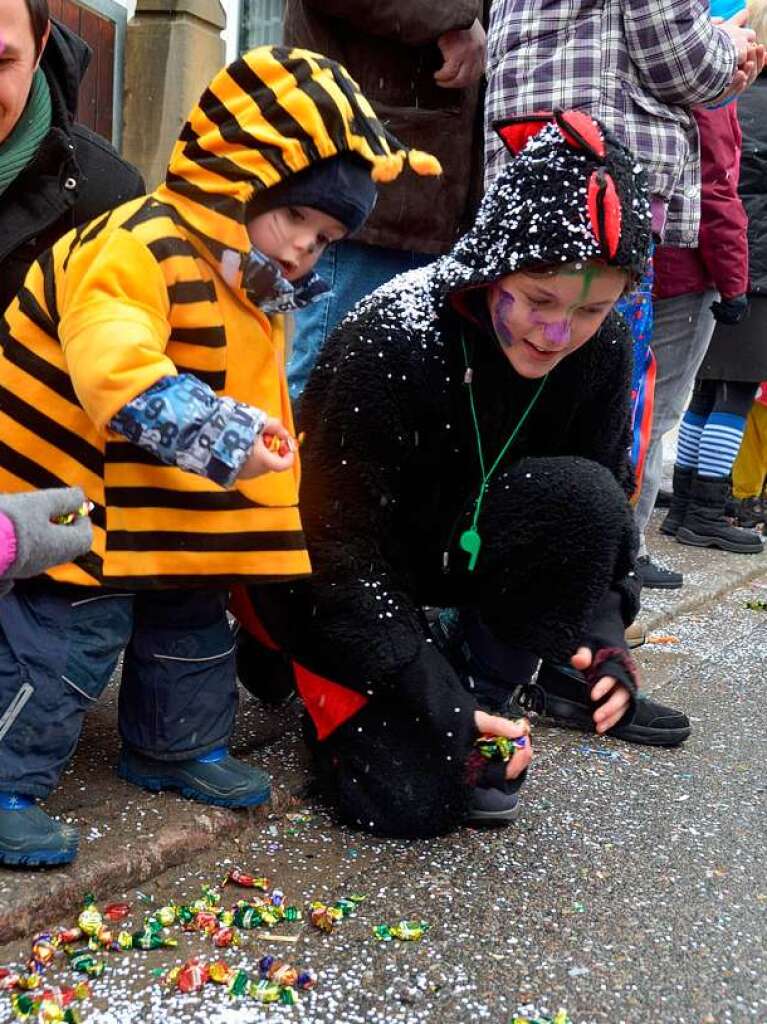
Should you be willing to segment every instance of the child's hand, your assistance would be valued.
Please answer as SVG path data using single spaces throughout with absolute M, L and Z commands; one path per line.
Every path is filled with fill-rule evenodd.
M 266 422 L 262 431 L 256 439 L 251 453 L 240 471 L 238 478 L 249 479 L 271 472 L 282 472 L 291 468 L 295 460 L 296 442 L 279 419 L 269 417 Z
M 474 714 L 476 727 L 480 735 L 503 736 L 512 739 L 526 736 L 528 741 L 525 747 L 517 748 L 508 763 L 506 773 L 506 779 L 517 778 L 530 764 L 532 757 L 532 748 L 529 721 L 525 718 L 512 720 L 477 710 Z
M 609 698 L 595 710 L 593 717 L 597 734 L 603 733 L 617 724 L 629 708 L 631 701 L 631 696 L 627 688 L 611 676 L 603 676 L 593 687 L 590 694 L 592 701 L 599 702 L 609 694 Z M 591 664 L 593 656 L 592 651 L 587 647 L 581 646 L 571 659 L 571 665 L 580 671 L 585 671 Z

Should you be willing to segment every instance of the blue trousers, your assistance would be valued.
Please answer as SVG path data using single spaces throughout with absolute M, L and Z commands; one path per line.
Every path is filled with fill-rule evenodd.
M 351 241 L 343 241 L 330 246 L 318 261 L 315 270 L 330 287 L 331 291 L 295 315 L 295 331 L 287 372 L 290 395 L 293 400 L 300 398 L 325 341 L 338 323 L 359 301 L 398 274 L 425 265 L 434 260 L 434 256 L 403 250 L 397 250 Z
M 211 591 L 166 591 L 130 593 L 36 581 L 18 584 L 0 602 L 0 790 L 36 797 L 47 797 L 73 754 L 81 732 L 85 713 L 94 707 L 114 672 L 120 653 L 124 652 L 119 704 L 119 728 L 123 742 L 136 751 L 159 760 L 186 760 L 227 744 L 232 730 L 237 700 L 233 637 L 226 616 L 227 593 Z

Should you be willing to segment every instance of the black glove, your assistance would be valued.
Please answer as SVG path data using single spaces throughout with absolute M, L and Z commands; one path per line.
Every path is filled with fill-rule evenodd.
M 717 322 L 724 325 L 734 326 L 740 323 L 747 315 L 749 308 L 749 301 L 747 295 L 743 294 L 732 298 L 715 301 L 711 304 L 710 308 Z

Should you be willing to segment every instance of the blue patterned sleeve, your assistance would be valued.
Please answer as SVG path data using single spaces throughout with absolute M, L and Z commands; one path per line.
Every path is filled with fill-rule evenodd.
M 267 413 L 228 397 L 218 397 L 211 389 L 192 374 L 181 374 L 162 378 L 123 407 L 109 423 L 110 428 L 134 444 L 150 452 L 160 461 L 203 476 L 224 487 L 232 487 L 267 419 Z

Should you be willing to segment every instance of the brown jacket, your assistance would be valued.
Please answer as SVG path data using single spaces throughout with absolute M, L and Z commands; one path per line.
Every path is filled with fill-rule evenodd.
M 471 221 L 482 164 L 480 85 L 464 90 L 447 90 L 434 83 L 433 75 L 444 63 L 436 40 L 448 30 L 468 28 L 476 18 L 483 19 L 483 0 L 286 0 L 284 42 L 322 53 L 342 63 L 356 80 L 385 125 L 405 143 L 435 154 L 443 165 L 443 177 L 429 180 L 409 174 L 381 189 L 375 211 L 358 238 L 369 244 L 436 254 L 446 252 Z

